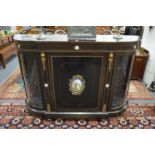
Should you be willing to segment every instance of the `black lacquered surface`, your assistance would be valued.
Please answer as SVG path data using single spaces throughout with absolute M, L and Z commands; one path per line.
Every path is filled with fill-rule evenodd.
M 80 111 L 99 110 L 99 106 L 101 103 L 99 96 L 100 87 L 101 69 L 102 57 L 51 57 L 53 64 L 54 78 L 55 98 L 55 104 L 56 109 L 54 110 L 73 111 Z M 72 94 L 69 90 L 69 81 L 74 75 L 78 75 L 78 74 L 82 76 L 85 81 L 85 89 L 82 94 L 77 96 L 73 95 Z

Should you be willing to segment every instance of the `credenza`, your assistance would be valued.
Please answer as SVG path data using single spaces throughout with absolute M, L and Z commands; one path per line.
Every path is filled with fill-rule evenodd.
M 50 35 L 44 35 L 44 39 L 38 39 L 38 35 L 19 34 L 14 37 L 18 50 L 19 59 L 27 96 L 26 103 L 30 111 L 35 114 L 52 118 L 101 118 L 105 116 L 116 115 L 122 112 L 126 108 L 128 101 L 126 97 L 128 91 L 130 79 L 135 52 L 138 46 L 139 38 L 136 36 L 123 36 L 123 38 L 119 40 L 113 38 L 113 35 L 97 35 L 95 41 L 91 41 L 87 40 L 83 41 L 78 40 L 74 41 L 69 41 L 67 35 L 60 35 L 56 34 Z

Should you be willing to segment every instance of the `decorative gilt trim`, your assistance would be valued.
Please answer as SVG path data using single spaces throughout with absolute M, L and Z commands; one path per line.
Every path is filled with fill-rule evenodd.
M 108 59 L 109 63 L 108 70 L 109 68 L 109 72 L 111 72 L 112 68 L 112 66 L 114 58 L 114 54 L 111 52 L 110 51 Z
M 17 47 L 20 48 L 20 44 L 17 44 Z
M 47 112 L 51 112 L 51 106 L 48 102 L 47 107 Z
M 45 53 L 43 52 L 39 55 L 41 56 L 41 60 L 43 67 L 43 71 L 47 70 L 46 69 L 46 65 L 45 62 L 46 60 Z
M 106 112 L 107 110 L 106 111 L 107 107 L 105 103 L 103 106 L 102 112 Z

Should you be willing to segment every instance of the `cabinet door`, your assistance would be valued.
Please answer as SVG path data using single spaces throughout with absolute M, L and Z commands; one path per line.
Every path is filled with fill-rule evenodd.
M 40 60 L 39 54 L 33 54 L 29 52 L 25 53 L 21 51 L 19 55 L 21 67 L 22 67 L 22 71 L 25 85 L 27 97 L 27 101 L 30 107 L 36 109 L 41 109 L 41 110 L 45 108 L 43 101 L 44 99 L 43 94 L 42 90 L 43 91 L 41 83 L 42 83 L 41 80 L 40 68 L 40 64 L 39 60 Z
M 102 101 L 103 88 L 105 70 L 106 62 L 106 57 L 105 55 L 103 56 L 89 56 L 63 56 L 65 57 L 57 56 L 49 56 L 50 61 L 49 62 L 49 70 L 51 82 L 52 94 L 52 103 L 53 103 L 52 107 L 53 107 L 55 111 L 81 111 L 79 112 L 88 111 L 102 111 L 103 104 Z
M 109 104 L 109 109 L 114 110 L 112 109 L 116 109 L 120 107 L 124 104 L 127 91 L 129 83 L 130 75 L 132 64 L 133 58 L 133 54 L 127 53 L 117 53 L 116 55 L 115 53 L 115 57 L 114 68 L 113 75 L 111 87 L 110 97 Z

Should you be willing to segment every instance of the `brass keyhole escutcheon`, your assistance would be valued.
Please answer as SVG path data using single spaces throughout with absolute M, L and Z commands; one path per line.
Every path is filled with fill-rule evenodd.
M 81 95 L 85 88 L 85 80 L 84 79 L 81 75 L 77 74 L 79 75 L 75 75 L 72 77 L 73 78 L 69 80 L 69 89 L 72 94 L 73 95 L 77 95 L 75 96 Z

